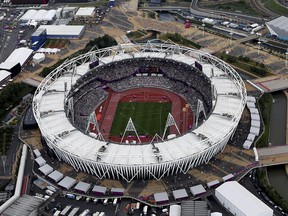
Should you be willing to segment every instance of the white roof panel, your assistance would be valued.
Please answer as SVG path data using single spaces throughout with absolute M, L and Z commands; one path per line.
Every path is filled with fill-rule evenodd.
M 172 191 L 173 196 L 175 200 L 179 199 L 183 199 L 188 197 L 188 195 L 185 189 L 178 189 L 180 190 L 176 190 Z
M 156 202 L 165 202 L 169 201 L 168 194 L 166 192 L 162 192 L 160 193 L 156 193 L 154 194 L 154 198 Z
M 67 189 L 68 191 L 76 182 L 76 180 L 68 176 L 67 176 L 59 182 L 58 185 L 62 187 Z
M 44 158 L 40 156 L 41 157 L 36 158 L 35 161 L 40 167 L 44 165 L 45 163 L 46 165 L 46 160 L 44 160 Z
M 11 73 L 5 70 L 0 70 L 0 82 L 6 79 L 11 76 Z
M 48 175 L 48 177 L 55 181 L 55 182 L 59 182 L 64 176 L 63 174 L 56 170 L 53 171 L 53 172 Z

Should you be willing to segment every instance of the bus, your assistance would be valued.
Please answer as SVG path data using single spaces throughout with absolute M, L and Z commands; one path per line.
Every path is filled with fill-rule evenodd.
M 74 207 L 71 212 L 70 212 L 68 216 L 75 216 L 77 212 L 78 212 L 80 208 L 78 207 Z

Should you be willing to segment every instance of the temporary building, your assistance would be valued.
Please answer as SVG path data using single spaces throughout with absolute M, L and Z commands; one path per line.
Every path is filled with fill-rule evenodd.
M 124 193 L 124 188 L 111 188 L 111 194 L 114 195 L 123 195 Z
M 231 181 L 225 183 L 218 187 L 215 191 L 215 195 L 219 202 L 234 215 L 239 216 L 273 216 L 273 210 L 270 208 L 264 203 L 254 195 L 236 181 Z
M 29 59 L 33 52 L 33 50 L 28 48 L 22 47 L 21 48 L 15 49 L 5 61 L 5 62 L 16 63 L 20 63 L 21 66 L 23 66 L 27 61 Z
M 254 127 L 260 127 L 260 121 L 254 120 L 251 121 L 251 126 Z
M 253 142 L 249 140 L 246 140 L 243 145 L 243 148 L 246 149 L 250 149 L 251 146 Z
M 168 194 L 165 192 L 159 192 L 161 193 L 156 193 L 154 194 L 154 198 L 156 203 L 159 204 L 165 203 L 169 201 Z
M 180 189 L 172 191 L 173 196 L 175 200 L 179 200 L 183 199 L 188 198 L 188 195 L 185 189 Z
M 251 102 L 247 102 L 247 107 L 251 108 L 255 108 L 255 103 Z
M 194 197 L 195 196 L 202 194 L 206 192 L 205 188 L 200 184 L 192 187 L 190 187 L 190 191 Z
M 255 97 L 251 96 L 247 96 L 247 102 L 257 103 L 256 102 L 256 101 Z
M 255 114 L 251 113 L 251 119 L 253 120 L 260 121 L 260 117 L 259 114 Z
M 279 38 L 283 40 L 288 40 L 288 18 L 284 16 L 281 16 L 277 18 L 266 23 L 266 25 L 271 35 L 277 36 Z
M 45 54 L 43 53 L 36 53 L 33 57 L 33 62 L 37 63 L 37 64 L 41 62 L 45 59 Z
M 33 150 L 33 152 L 36 158 L 40 157 L 41 155 L 40 151 L 38 149 L 34 149 L 36 150 Z
M 250 133 L 256 135 L 254 136 L 258 136 L 260 131 L 260 127 L 251 127 L 250 129 Z
M 70 177 L 66 176 L 65 178 L 61 180 L 58 184 L 59 186 L 68 190 L 74 185 L 75 185 L 76 181 L 76 180 Z
M 250 113 L 253 114 L 258 114 L 259 116 L 259 112 L 257 108 L 248 108 L 250 109 Z
M 76 13 L 75 16 L 75 18 L 80 17 L 93 17 L 95 13 L 95 7 L 80 7 Z
M 218 180 L 214 180 L 212 181 L 211 181 L 207 183 L 207 187 L 210 188 L 214 187 L 220 184 L 220 181 Z
M 46 164 L 42 166 L 39 168 L 39 172 L 40 170 L 45 176 L 51 173 L 52 171 L 53 173 L 53 169 L 50 165 Z
M 41 157 L 36 158 L 35 161 L 40 167 L 44 165 L 45 163 L 46 165 L 46 160 L 44 160 L 44 158 L 40 156 Z
M 74 187 L 74 190 L 85 193 L 87 193 L 90 188 L 91 188 L 91 184 L 80 181 L 81 182 L 77 182 L 79 183 Z
M 97 195 L 105 195 L 107 191 L 107 188 L 106 187 L 94 185 L 93 190 L 92 188 L 92 193 L 93 193 Z
M 62 178 L 63 180 L 64 175 L 60 172 L 56 170 L 53 171 L 53 172 L 48 175 L 48 177 L 54 181 L 55 182 L 59 182 Z
M 225 175 L 227 176 L 222 177 L 222 180 L 225 182 L 230 180 L 234 178 L 234 175 L 230 173 L 231 174 Z
M 6 83 L 11 77 L 11 73 L 5 70 L 0 70 L 0 83 L 1 85 Z
M 46 29 L 47 34 L 47 38 L 80 38 L 83 34 L 85 30 L 85 27 L 82 25 L 40 25 L 39 28 Z
M 174 205 L 170 205 L 169 208 L 169 215 L 174 216 L 181 216 L 181 205 L 180 205 L 172 204 Z

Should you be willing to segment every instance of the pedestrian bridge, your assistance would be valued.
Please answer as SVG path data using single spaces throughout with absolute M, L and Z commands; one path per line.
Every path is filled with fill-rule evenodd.
M 274 165 L 288 164 L 288 145 L 283 145 L 285 146 L 276 146 L 264 148 L 257 148 L 258 160 L 260 168 L 261 167 L 273 166 Z
M 286 74 L 282 74 L 280 75 L 276 75 L 270 76 L 263 78 L 256 79 L 248 81 L 252 84 L 252 85 L 261 91 L 267 93 L 275 92 L 278 91 L 288 89 L 288 75 Z

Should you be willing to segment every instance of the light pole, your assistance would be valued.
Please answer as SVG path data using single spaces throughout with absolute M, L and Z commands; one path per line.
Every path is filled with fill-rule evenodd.
M 260 54 L 261 42 L 261 41 L 259 37 L 258 46 L 259 44 L 258 51 L 258 56 Z
M 233 33 L 233 32 L 228 33 L 230 34 L 230 47 L 232 43 Z
M 287 62 L 288 54 L 288 49 L 287 47 L 285 55 L 286 57 L 285 62 L 285 66 L 287 66 Z
M 202 36 L 204 36 L 204 30 L 205 32 L 204 28 L 205 30 L 205 25 L 203 21 L 202 25 L 203 29 L 203 33 Z

